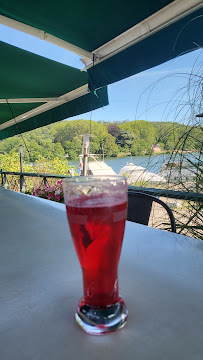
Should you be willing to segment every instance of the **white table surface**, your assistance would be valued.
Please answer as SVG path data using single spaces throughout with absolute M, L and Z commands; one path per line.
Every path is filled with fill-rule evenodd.
M 174 360 L 203 360 L 203 242 L 198 240 L 127 222 L 119 269 L 120 292 L 126 302 L 129 312 L 128 324 L 122 330 L 102 336 L 86 335 L 75 322 L 74 315 L 78 301 L 82 294 L 82 280 L 80 268 L 70 235 L 64 205 L 24 195 L 0 188 L 0 301 L 1 305 L 0 316 L 0 360 L 61 360 L 76 359 L 89 360 L 93 359 Z

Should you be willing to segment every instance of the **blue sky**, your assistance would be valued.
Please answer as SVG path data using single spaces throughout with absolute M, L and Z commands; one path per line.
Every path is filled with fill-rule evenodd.
M 186 100 L 184 93 L 188 83 L 189 75 L 195 63 L 199 63 L 202 59 L 202 50 L 197 50 L 141 73 L 121 81 L 108 86 L 109 102 L 109 106 L 93 111 L 92 116 L 92 120 L 118 121 L 139 119 L 153 121 L 173 121 L 176 114 L 178 99 L 182 102 Z M 80 57 L 65 50 L 29 35 L 25 34 L 2 25 L 0 25 L 0 40 L 37 54 L 68 65 L 82 69 L 84 65 L 79 61 Z M 90 119 L 91 115 L 90 112 L 74 118 Z M 184 117 L 182 112 L 175 120 L 181 122 Z

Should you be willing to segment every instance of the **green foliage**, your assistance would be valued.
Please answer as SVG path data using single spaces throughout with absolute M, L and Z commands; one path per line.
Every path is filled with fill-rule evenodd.
M 76 137 L 72 139 L 74 140 L 73 141 L 69 141 L 69 140 L 65 142 L 64 149 L 65 149 L 65 153 L 69 155 L 67 156 L 72 159 L 77 159 L 77 157 L 81 152 L 81 147 L 82 145 L 81 138 Z
M 120 135 L 121 130 L 117 124 L 113 123 L 109 123 L 107 127 L 108 133 L 116 138 Z
M 111 157 L 119 155 L 119 153 L 137 155 L 152 155 L 151 145 L 159 143 L 162 151 L 170 151 L 184 143 L 184 150 L 195 150 L 199 148 L 201 142 L 203 142 L 203 132 L 201 127 L 197 124 L 193 127 L 175 123 L 163 122 L 152 122 L 140 120 L 134 121 L 124 121 L 121 123 L 106 123 L 91 121 L 91 153 L 98 154 L 102 154 L 104 149 L 105 156 Z M 0 154 L 18 154 L 19 145 L 24 145 L 24 161 L 28 163 L 37 163 L 40 156 L 52 161 L 55 157 L 66 160 L 64 155 L 68 153 L 70 159 L 77 160 L 82 150 L 82 134 L 90 133 L 90 121 L 84 120 L 74 120 L 72 121 L 65 121 L 34 130 L 27 133 L 23 134 L 23 140 L 20 135 L 0 141 Z M 184 133 L 190 132 L 191 136 L 185 138 Z
M 196 119 L 194 125 L 185 125 L 177 123 L 166 122 L 160 123 L 157 122 L 153 123 L 154 127 L 156 130 L 156 140 L 160 145 L 162 149 L 171 151 L 176 148 L 179 147 L 179 148 L 184 147 L 184 151 L 193 150 L 198 150 L 200 147 L 200 145 L 203 141 L 203 130 L 202 126 L 198 122 Z
M 133 145 L 136 138 L 136 136 L 133 132 L 126 130 L 122 130 L 118 136 L 116 140 L 116 142 L 120 147 L 125 148 L 127 145 L 128 149 L 131 149 Z
M 153 125 L 154 124 L 147 121 L 141 120 L 138 120 L 134 121 L 126 122 L 120 125 L 121 130 L 121 134 L 124 131 L 130 134 L 134 134 L 134 138 L 130 138 L 130 143 L 126 142 L 129 148 L 129 150 L 134 156 L 139 155 L 150 154 L 151 152 L 150 150 L 152 145 L 156 142 L 156 130 Z
M 52 174 L 63 175 L 70 175 L 69 173 L 70 167 L 66 159 L 61 159 L 56 157 L 51 160 L 46 159 L 40 155 L 36 164 L 28 164 L 24 162 L 23 167 L 23 172 L 34 173 Z M 20 172 L 20 166 L 19 155 L 16 153 L 9 153 L 11 154 L 0 155 L 0 169 L 3 169 L 5 171 L 16 172 Z M 9 184 L 9 188 L 15 190 L 19 190 L 19 176 L 11 175 L 7 175 L 8 182 Z M 34 187 L 38 187 L 42 179 L 26 177 L 26 190 L 29 191 Z M 52 183 L 56 180 L 47 180 Z
M 104 138 L 103 145 L 104 153 L 106 156 L 115 157 L 118 155 L 119 151 L 119 149 L 115 142 L 115 138 L 111 135 L 109 134 Z
M 11 154 L 6 154 L 1 156 L 0 159 L 0 168 L 4 170 L 5 171 L 9 171 L 20 172 L 20 164 L 19 157 L 18 153 L 9 153 Z M 26 164 L 24 164 L 24 169 L 23 167 L 24 172 L 33 172 L 33 166 Z
M 12 137 L 2 141 L 0 141 L 0 154 L 8 153 L 12 150 L 14 150 L 18 151 L 18 149 L 21 143 L 21 141 L 20 137 L 14 136 L 16 137 Z
M 73 121 L 68 121 L 54 125 L 51 128 L 51 134 L 53 135 L 56 142 L 60 142 L 63 147 L 64 147 L 66 141 L 73 141 L 74 138 L 81 135 L 90 133 L 90 122 L 86 120 L 75 120 Z M 98 136 L 99 133 L 100 139 L 103 139 L 108 133 L 106 127 L 102 124 L 100 124 L 94 121 L 91 121 L 91 135 L 96 136 Z

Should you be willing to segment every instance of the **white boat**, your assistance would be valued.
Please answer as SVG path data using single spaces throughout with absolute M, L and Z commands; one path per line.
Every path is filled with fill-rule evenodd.
M 120 171 L 120 175 L 122 171 L 122 175 L 124 173 L 128 173 L 128 174 L 132 172 L 142 171 L 146 171 L 146 168 L 145 168 L 141 166 L 133 165 L 135 164 L 131 162 L 127 162 L 127 163 Z
M 171 182 L 177 183 L 182 182 L 192 181 L 197 175 L 200 170 L 189 164 L 185 161 L 181 162 L 181 163 L 177 161 L 175 162 L 167 162 L 163 165 L 159 174 L 167 179 Z
M 120 174 L 123 175 L 125 175 L 127 179 L 127 183 L 130 184 L 137 182 L 146 183 L 144 182 L 149 182 L 150 184 L 159 183 L 161 184 L 166 183 L 166 179 L 162 176 L 148 171 L 144 167 L 135 165 L 131 162 L 132 163 L 128 163 L 120 170 Z

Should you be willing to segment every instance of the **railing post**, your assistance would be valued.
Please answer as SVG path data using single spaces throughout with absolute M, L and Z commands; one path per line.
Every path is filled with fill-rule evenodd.
M 3 170 L 2 169 L 0 170 L 1 174 L 1 186 L 2 188 L 4 184 L 3 177 Z
M 45 187 L 48 183 L 47 178 L 45 177 L 43 177 L 43 180 Z
M 7 178 L 6 174 L 4 174 L 4 178 L 3 182 L 4 184 L 4 188 L 7 189 L 8 185 Z
M 24 176 L 22 175 L 20 175 L 20 192 L 25 193 L 25 183 Z

